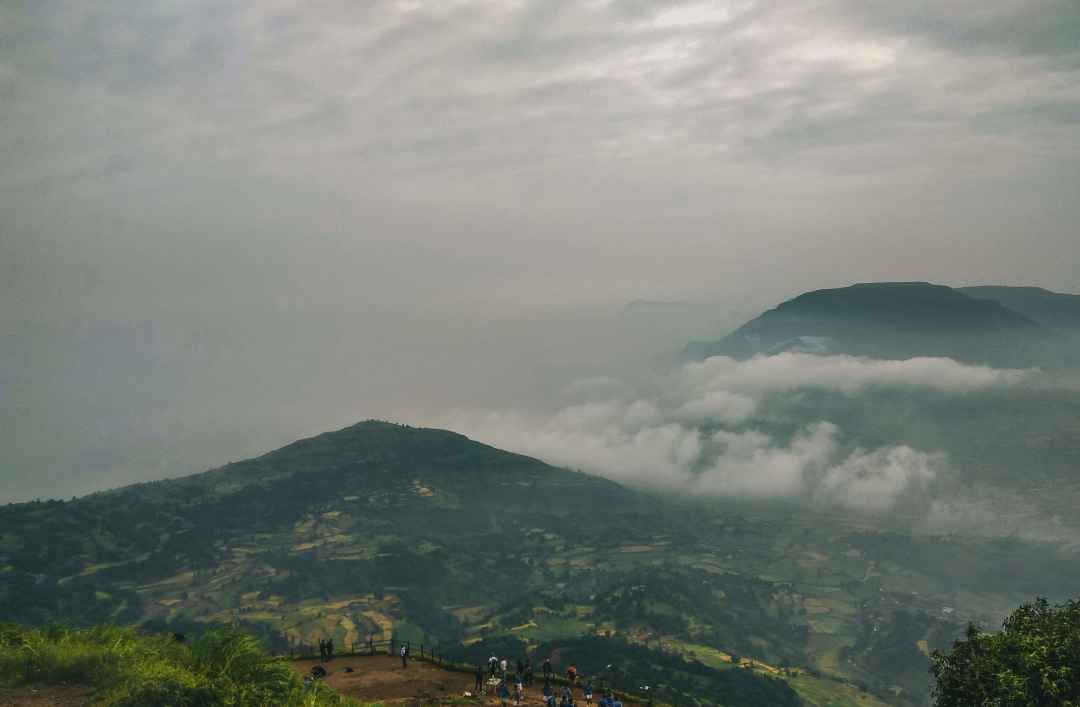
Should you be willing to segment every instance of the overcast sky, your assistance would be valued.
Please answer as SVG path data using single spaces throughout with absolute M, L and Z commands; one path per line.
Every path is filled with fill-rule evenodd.
M 357 2 L 353 0 L 144 0 L 140 2 L 15 0 L 0 4 L 0 368 L 0 500 L 58 496 L 198 469 L 265 450 L 296 437 L 373 415 L 423 423 L 458 407 L 539 397 L 560 381 L 682 347 L 681 336 L 726 326 L 803 290 L 879 279 L 1039 285 L 1075 293 L 1080 259 L 1080 5 L 1074 0 L 823 0 L 812 2 Z M 629 322 L 621 306 L 639 298 L 696 304 L 671 318 Z

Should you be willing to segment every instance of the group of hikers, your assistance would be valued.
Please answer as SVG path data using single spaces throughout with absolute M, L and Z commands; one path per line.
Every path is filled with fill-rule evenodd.
M 517 660 L 516 670 L 511 676 L 509 672 L 510 666 L 507 658 L 500 659 L 493 655 L 489 658 L 486 671 L 479 663 L 475 671 L 475 693 L 479 695 L 484 693 L 486 687 L 493 686 L 495 693 L 504 707 L 512 699 L 514 705 L 524 704 L 526 690 L 533 685 L 534 677 L 532 661 Z M 541 669 L 544 679 L 542 691 L 543 703 L 547 707 L 577 707 L 573 688 L 578 687 L 579 677 L 576 665 L 570 665 L 566 672 L 567 684 L 562 686 L 557 700 L 551 681 L 555 673 L 549 657 L 544 659 Z M 592 705 L 595 691 L 591 680 L 585 679 L 580 686 L 585 705 Z M 606 690 L 601 696 L 597 704 L 601 707 L 622 707 L 622 703 Z
M 514 673 L 510 673 L 511 666 L 508 660 L 491 655 L 486 669 L 477 663 L 475 671 L 475 695 L 482 695 L 491 688 L 504 707 L 512 700 L 514 705 L 522 705 L 525 699 L 526 690 L 534 685 L 534 673 L 532 660 L 517 660 Z M 574 698 L 574 688 L 580 687 L 585 706 L 593 706 L 595 690 L 591 680 L 580 678 L 575 664 L 571 664 L 565 673 L 566 683 L 557 692 L 551 683 L 555 673 L 550 657 L 545 657 L 540 670 L 543 676 L 542 701 L 545 707 L 579 707 Z M 333 639 L 319 639 L 320 662 L 330 662 L 334 656 Z M 623 707 L 622 703 L 609 691 L 603 690 L 596 704 L 600 707 Z M 409 642 L 402 642 L 398 651 L 403 669 L 407 668 L 410 651 Z M 316 665 L 307 680 L 324 678 L 329 673 L 320 665 Z M 352 668 L 346 668 L 346 672 L 352 672 Z

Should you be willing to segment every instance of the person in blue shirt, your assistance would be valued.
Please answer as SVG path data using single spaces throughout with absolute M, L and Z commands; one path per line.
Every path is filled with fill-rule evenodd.
M 590 679 L 590 681 L 586 681 L 583 691 L 584 697 L 588 705 L 592 705 L 593 693 L 593 686 Z
M 505 682 L 501 681 L 498 686 L 497 691 L 502 707 L 506 707 L 507 702 L 509 698 L 509 691 Z

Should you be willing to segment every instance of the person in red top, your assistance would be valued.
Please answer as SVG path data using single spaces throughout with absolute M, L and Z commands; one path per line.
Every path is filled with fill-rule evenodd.
M 577 672 L 576 665 L 572 664 L 567 671 L 567 678 L 572 684 L 576 684 Z

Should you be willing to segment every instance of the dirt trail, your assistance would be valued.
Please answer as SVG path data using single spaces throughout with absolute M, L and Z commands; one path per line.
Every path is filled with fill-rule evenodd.
M 474 686 L 474 676 L 468 674 L 442 669 L 429 662 L 410 660 L 407 668 L 402 669 L 400 658 L 383 655 L 372 656 L 336 657 L 328 663 L 322 664 L 330 674 L 323 680 L 341 693 L 360 700 L 393 703 L 404 705 L 430 705 L 456 698 L 460 701 L 466 691 L 471 692 Z M 527 691 L 525 705 L 541 705 L 541 685 L 537 684 Z M 297 672 L 306 675 L 320 661 L 314 660 L 298 660 L 292 664 Z M 492 694 L 474 702 L 488 707 L 501 704 Z M 578 688 L 574 696 L 578 705 L 585 705 Z M 638 703 L 624 702 L 625 707 L 641 707 Z M 346 667 L 352 668 L 353 672 L 345 672 Z
M 402 670 L 399 658 L 382 655 L 372 656 L 338 657 L 323 666 L 330 672 L 324 681 L 343 694 L 364 701 L 413 706 L 441 704 L 456 698 L 459 704 L 466 691 L 471 691 L 474 685 L 473 675 L 442 669 L 427 661 L 410 660 L 407 668 Z M 86 707 L 91 704 L 88 688 L 73 686 L 53 686 L 10 690 L 0 689 L 0 707 Z M 299 660 L 290 663 L 294 670 L 301 675 L 307 675 L 314 666 L 320 663 L 316 660 Z M 539 684 L 534 686 L 526 694 L 525 704 L 534 707 L 542 704 Z M 481 699 L 474 700 L 473 704 L 491 707 L 501 704 L 494 695 L 486 695 Z M 578 705 L 585 705 L 579 688 L 574 695 Z M 644 707 L 638 703 L 626 701 L 624 707 Z M 353 672 L 346 672 L 345 667 L 353 668 Z

